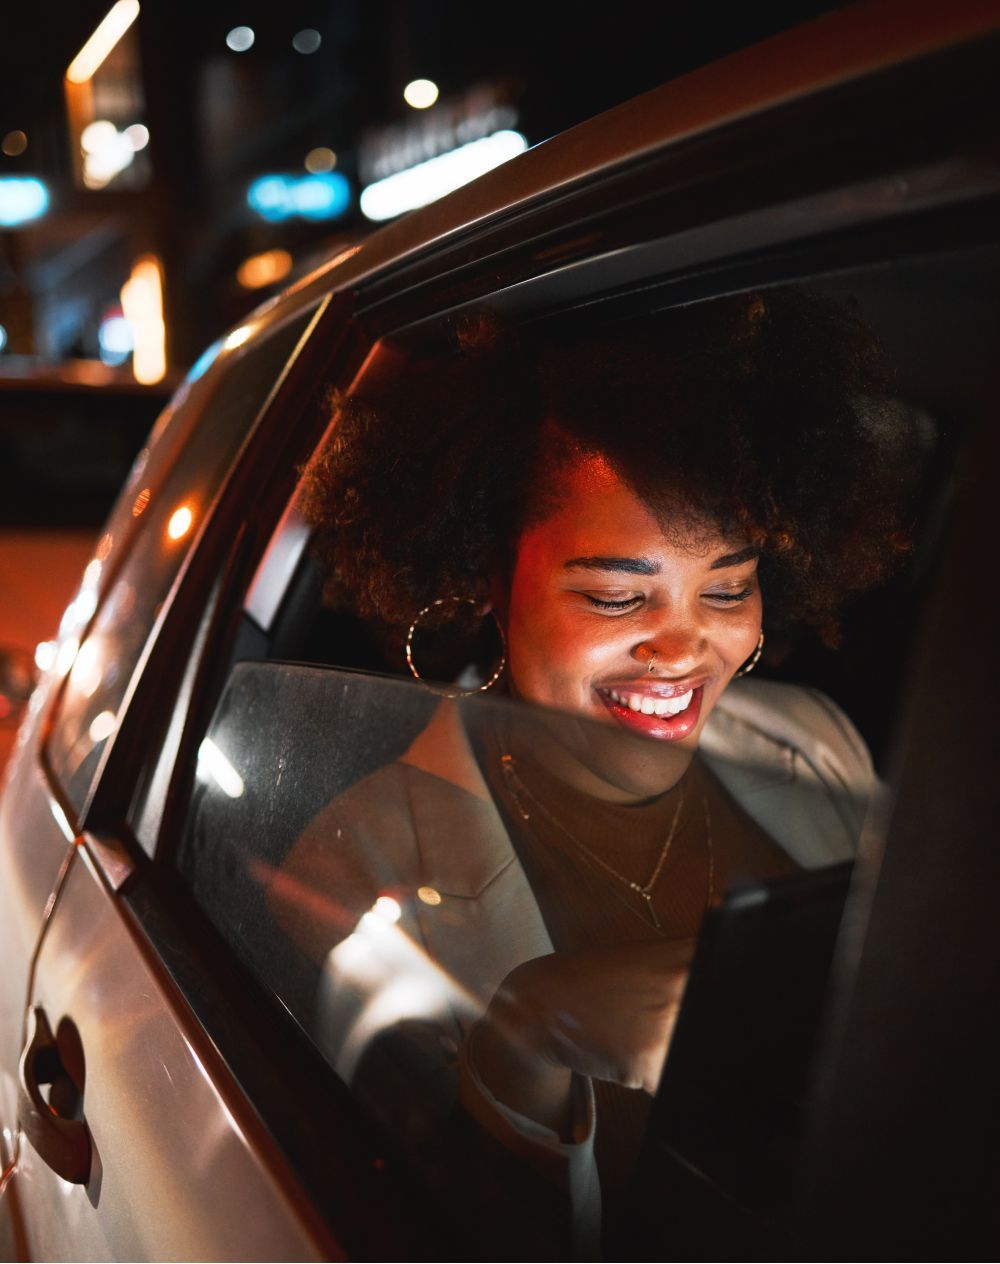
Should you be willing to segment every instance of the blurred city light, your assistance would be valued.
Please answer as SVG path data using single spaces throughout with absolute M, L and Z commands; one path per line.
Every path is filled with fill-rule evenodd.
M 34 657 L 35 663 L 40 672 L 47 672 L 56 661 L 56 642 L 49 640 L 40 642 L 36 647 Z
M 350 186 L 343 174 L 335 171 L 302 176 L 280 175 L 262 176 L 252 182 L 247 193 L 248 206 L 263 218 L 271 222 L 278 222 L 293 218 L 300 218 L 313 221 L 334 219 L 344 214 L 350 205 Z
M 16 157 L 24 153 L 27 148 L 28 140 L 26 133 L 20 129 L 14 129 L 5 135 L 0 146 L 5 156 Z
M 232 51 L 241 53 L 247 51 L 253 46 L 255 39 L 255 34 L 252 28 L 244 25 L 240 25 L 231 29 L 226 36 L 226 45 Z
M 322 43 L 322 37 L 316 29 L 306 28 L 297 32 L 293 38 L 292 43 L 294 50 L 303 55 L 308 55 L 317 51 Z
M 240 266 L 237 272 L 237 279 L 240 285 L 248 289 L 255 289 L 270 285 L 280 280 L 290 272 L 292 265 L 292 258 L 289 252 L 283 249 L 272 249 L 247 258 Z
M 117 728 L 117 719 L 113 712 L 106 710 L 95 716 L 88 729 L 88 734 L 92 742 L 96 744 L 105 740 Z
M 98 331 L 99 355 L 102 362 L 111 365 L 120 365 L 125 363 L 134 350 L 134 345 L 131 327 L 122 313 L 113 313 L 103 320 Z
M 152 384 L 162 380 L 166 372 L 166 333 L 164 320 L 162 270 L 156 255 L 143 255 L 135 261 L 130 277 L 121 288 L 121 302 L 124 315 L 131 329 L 134 343 L 133 362 L 133 375 L 138 383 Z
M 400 919 L 402 910 L 398 901 L 392 897 L 383 895 L 377 898 L 370 912 L 391 923 L 395 923 Z
M 71 83 L 80 84 L 87 82 L 92 77 L 141 12 L 139 0 L 117 0 L 67 69 L 66 77 Z
M 404 87 L 403 95 L 405 102 L 413 108 L 418 109 L 425 109 L 431 106 L 437 101 L 439 94 L 439 89 L 433 81 L 421 78 L 412 81 Z
M 6 328 L 0 323 L 0 354 L 4 351 L 8 342 L 8 334 Z
M 149 133 L 143 124 L 134 124 L 120 132 L 113 122 L 106 119 L 98 119 L 87 125 L 81 133 L 80 144 L 83 157 L 83 180 L 88 188 L 103 188 L 117 175 L 132 163 L 136 152 L 148 143 Z
M 0 177 L 0 227 L 14 227 L 38 218 L 48 210 L 50 200 L 47 187 L 43 181 L 33 176 Z
M 129 142 L 134 152 L 138 152 L 145 148 L 149 142 L 149 133 L 148 129 L 144 124 L 136 123 L 125 128 L 122 134 Z
M 79 642 L 77 638 L 71 637 L 61 643 L 57 652 L 55 664 L 57 672 L 61 675 L 69 671 L 75 660 L 79 647 Z
M 223 347 L 222 339 L 217 339 L 197 358 L 186 376 L 186 382 L 190 384 L 198 380 L 215 361 Z
M 74 678 L 76 689 L 85 698 L 91 698 L 100 684 L 101 673 L 100 645 L 94 638 L 90 638 L 81 646 L 74 663 Z
M 364 216 L 375 221 L 383 221 L 429 203 L 462 186 L 527 149 L 527 141 L 521 133 L 504 129 L 368 185 L 361 193 L 360 206 Z
M 189 531 L 193 522 L 193 514 L 189 506 L 183 505 L 173 512 L 168 522 L 167 529 L 168 537 L 173 540 L 182 539 Z
M 248 341 L 253 332 L 254 326 L 251 324 L 247 324 L 238 327 L 225 337 L 221 345 L 228 351 L 234 350 Z
M 325 173 L 333 170 L 337 163 L 337 155 L 330 147 L 320 146 L 310 150 L 305 157 L 304 164 L 306 170 L 313 174 Z

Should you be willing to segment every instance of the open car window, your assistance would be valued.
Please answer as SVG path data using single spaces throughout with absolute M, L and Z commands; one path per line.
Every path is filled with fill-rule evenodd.
M 594 860 L 594 830 L 627 847 L 631 831 L 616 814 L 563 817 L 546 749 L 602 749 L 604 760 L 629 764 L 639 738 L 580 719 L 535 711 L 499 696 L 451 700 L 411 679 L 399 631 L 365 618 L 325 570 L 299 488 L 282 513 L 240 598 L 225 646 L 215 646 L 213 696 L 191 750 L 186 811 L 159 854 L 256 984 L 262 1015 L 276 1003 L 374 1123 L 386 1145 L 442 1209 L 460 1182 L 466 1234 L 478 1234 L 480 1210 L 507 1198 L 520 1245 L 595 1233 L 594 1182 L 603 1187 L 604 1214 L 625 1214 L 643 1151 L 649 1112 L 581 1079 L 575 1091 L 571 1136 L 542 1136 L 490 1092 L 477 1070 L 469 1036 L 508 974 L 526 961 L 647 938 L 652 924 L 643 898 Z M 872 414 L 894 459 L 885 473 L 905 489 L 913 520 L 912 545 L 889 583 L 848 606 L 836 652 L 813 637 L 787 637 L 752 679 L 731 687 L 709 725 L 685 800 L 665 815 L 649 873 L 679 895 L 673 934 L 696 934 L 705 910 L 741 888 L 749 871 L 786 908 L 804 874 L 842 873 L 860 849 L 874 862 L 879 848 L 880 779 L 889 781 L 907 663 L 961 481 L 964 453 L 991 405 L 986 368 L 1000 335 L 994 305 L 979 295 L 996 291 L 998 259 L 995 249 L 969 249 L 814 279 L 807 288 L 833 301 L 854 304 L 882 341 L 895 368 L 891 407 Z M 488 640 L 434 664 L 430 677 L 452 689 L 487 679 L 496 647 Z M 380 343 L 363 370 L 396 379 L 406 391 L 424 330 Z M 813 1048 L 806 1039 L 796 1092 L 775 1171 L 790 1171 Z M 762 837 L 751 865 L 733 842 L 749 821 Z M 338 397 L 331 396 L 327 443 L 336 442 Z M 594 1116 L 612 1119 L 595 1151 Z M 817 1025 L 824 1002 L 812 995 Z
M 651 944 L 656 936 L 640 901 L 601 873 L 572 815 L 557 817 L 544 795 L 566 758 L 625 769 L 646 755 L 644 739 L 592 722 L 498 700 L 449 700 L 405 681 L 294 664 L 243 662 L 235 667 L 199 752 L 197 783 L 178 867 L 194 898 L 356 1097 L 390 1146 L 425 1183 L 442 1213 L 459 1185 L 469 1209 L 505 1199 L 519 1220 L 521 1241 L 568 1243 L 600 1214 L 591 1189 L 594 1103 L 586 1090 L 577 1105 L 579 1142 L 562 1150 L 579 1188 L 565 1201 L 559 1196 L 559 1151 L 495 1099 L 478 1074 L 469 1035 L 510 972 L 527 960 L 609 946 L 618 938 Z M 661 882 L 679 893 L 656 903 L 671 928 L 696 926 L 705 907 L 741 877 L 747 854 L 730 821 L 715 810 L 715 787 L 753 775 L 758 815 L 781 831 L 773 806 L 785 791 L 785 747 L 773 739 L 768 768 L 740 766 L 726 729 L 721 730 L 703 767 L 685 779 L 687 800 Z M 871 788 L 870 767 L 843 758 L 836 770 L 816 768 L 802 780 L 800 810 L 823 821 L 819 830 L 785 829 L 782 841 L 795 858 L 771 857 L 774 878 L 836 864 L 854 854 Z M 645 1112 L 608 1124 L 620 1162 L 634 1172 L 645 1133 Z M 746 684 L 741 697 L 755 699 L 757 720 L 781 710 L 781 687 Z M 613 1188 L 604 1206 L 621 1204 L 628 1190 Z M 622 812 L 605 814 L 605 828 L 621 827 Z

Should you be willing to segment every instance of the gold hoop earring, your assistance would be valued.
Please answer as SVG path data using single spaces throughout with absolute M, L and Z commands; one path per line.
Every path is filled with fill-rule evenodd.
M 741 678 L 747 675 L 754 669 L 761 657 L 764 643 L 764 635 L 763 630 L 761 630 L 755 650 L 749 659 L 734 674 L 733 679 Z
M 494 609 L 489 611 L 494 620 L 501 643 L 501 656 L 498 666 L 488 680 L 481 685 L 466 689 L 451 689 L 428 684 L 416 667 L 413 656 L 413 640 L 419 624 L 432 610 L 447 604 L 469 604 L 475 607 L 479 604 L 474 599 L 457 596 L 437 598 L 420 611 L 409 626 L 405 643 L 405 654 L 408 667 L 414 678 L 425 688 L 449 698 L 467 697 L 490 689 L 499 679 L 505 667 L 506 661 L 506 639 L 500 621 Z

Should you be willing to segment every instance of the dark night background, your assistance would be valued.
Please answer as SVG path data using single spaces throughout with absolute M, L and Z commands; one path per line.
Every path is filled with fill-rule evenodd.
M 374 227 L 357 210 L 358 176 L 365 136 L 380 128 L 414 126 L 415 115 L 469 107 L 469 94 L 484 90 L 514 106 L 517 128 L 531 145 L 635 95 L 757 40 L 839 6 L 814 0 L 729 7 L 720 3 L 587 6 L 524 2 L 468 6 L 437 0 L 238 0 L 201 4 L 143 0 L 133 31 L 139 56 L 134 71 L 141 98 L 120 122 L 139 121 L 150 129 L 142 183 L 121 177 L 100 190 L 80 187 L 62 78 L 113 0 L 7 6 L 0 43 L 0 138 L 22 131 L 28 143 L 21 154 L 0 153 L 0 176 L 31 175 L 46 181 L 51 201 L 46 216 L 0 233 L 0 323 L 6 331 L 3 371 L 24 373 L 39 363 L 99 356 L 98 330 L 116 305 L 133 258 L 150 251 L 163 262 L 169 367 L 186 369 L 208 341 L 296 273 Z M 354 193 L 351 209 L 335 222 L 265 222 L 246 208 L 246 190 L 253 177 L 270 172 L 302 172 L 304 156 L 316 146 L 331 148 Z M 290 252 L 293 270 L 271 285 L 249 290 L 235 279 L 245 258 L 274 248 Z M 413 111 L 402 100 L 402 87 L 414 77 L 432 78 L 440 87 L 441 101 L 429 111 Z M 253 28 L 254 46 L 240 54 L 226 48 L 226 33 L 239 24 Z M 309 56 L 294 51 L 291 39 L 303 28 L 319 32 L 322 44 Z

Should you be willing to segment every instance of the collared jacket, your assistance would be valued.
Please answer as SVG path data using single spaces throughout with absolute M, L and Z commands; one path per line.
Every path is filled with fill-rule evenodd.
M 332 943 L 329 921 L 298 910 L 292 920 L 277 906 L 274 913 L 290 935 L 322 965 L 313 1037 L 345 1080 L 357 1083 L 366 1057 L 392 1031 L 409 1033 L 425 1086 L 411 1087 L 431 1115 L 448 1113 L 458 1091 L 467 1110 L 508 1148 L 567 1190 L 578 1213 L 577 1239 L 592 1236 L 598 1199 L 592 1151 L 592 1103 L 584 1085 L 578 1141 L 569 1145 L 496 1103 L 465 1056 L 468 1033 L 507 974 L 522 962 L 554 951 L 540 910 L 453 705 L 444 701 L 401 759 L 364 778 L 321 810 L 296 842 L 282 869 L 296 887 L 336 900 L 343 929 Z M 801 867 L 816 869 L 854 856 L 877 785 L 867 748 L 839 707 L 817 691 L 759 680 L 731 684 L 711 714 L 702 735 L 699 752 L 736 801 Z

